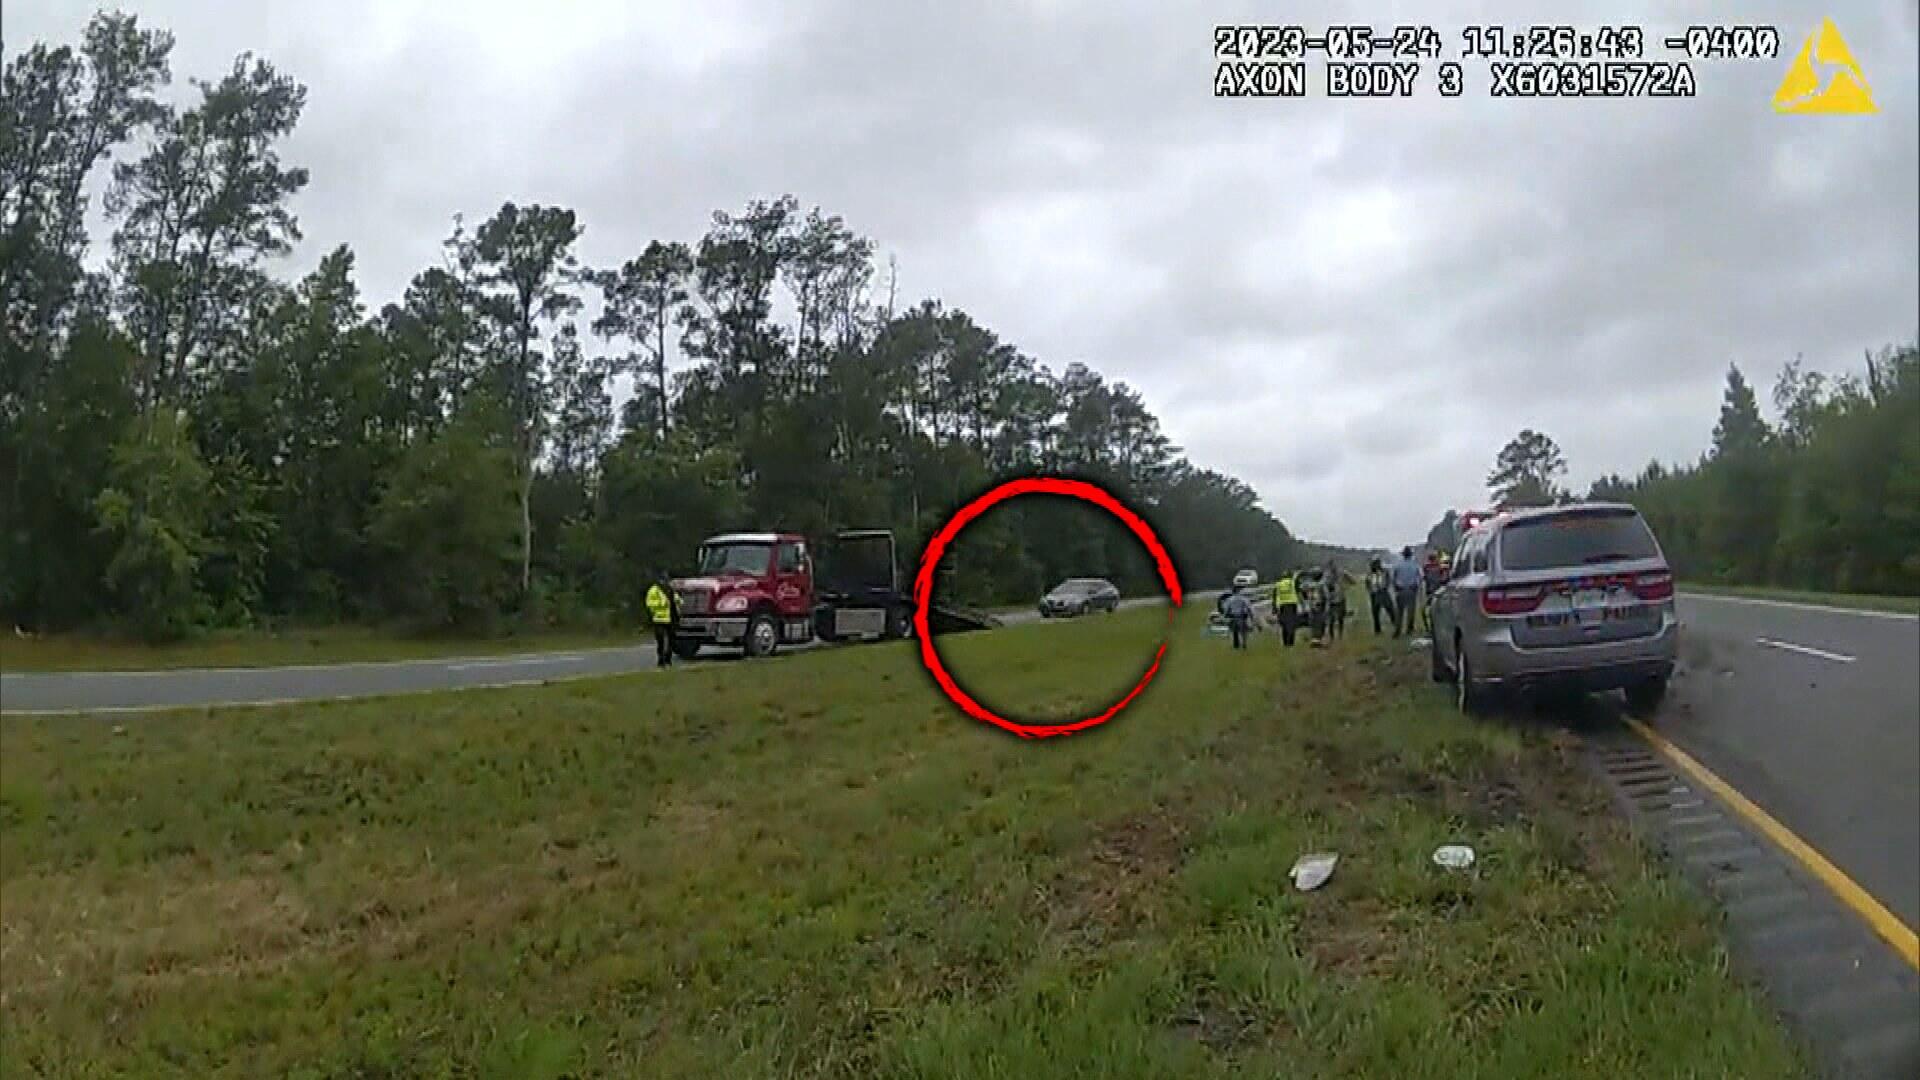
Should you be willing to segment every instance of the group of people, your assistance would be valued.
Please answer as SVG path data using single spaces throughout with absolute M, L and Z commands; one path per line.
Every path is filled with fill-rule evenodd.
M 1303 567 L 1284 574 L 1272 586 L 1270 598 L 1272 606 L 1271 619 L 1280 631 L 1284 644 L 1292 646 L 1303 626 L 1310 632 L 1313 645 L 1324 645 L 1328 640 L 1342 636 L 1348 615 L 1348 590 L 1355 580 L 1330 560 L 1324 567 Z M 1226 620 L 1235 648 L 1246 648 L 1248 639 L 1255 627 L 1254 596 L 1250 588 L 1236 588 L 1221 597 L 1220 611 Z
M 1380 558 L 1374 557 L 1370 563 L 1368 581 L 1375 634 L 1381 633 L 1383 615 L 1392 628 L 1392 636 L 1398 638 L 1413 631 L 1424 585 L 1428 584 L 1429 576 L 1424 567 L 1414 559 L 1410 546 L 1402 548 L 1399 559 L 1390 567 L 1384 566 Z
M 1433 594 L 1448 578 L 1448 555 L 1444 552 L 1429 551 L 1423 561 L 1416 561 L 1410 546 L 1401 548 L 1400 558 L 1387 568 L 1378 557 L 1371 559 L 1368 580 L 1375 634 L 1381 633 L 1383 615 L 1396 638 L 1413 632 L 1418 614 L 1424 607 L 1425 617 L 1424 628 L 1431 632 L 1431 607 Z
M 1279 629 L 1283 645 L 1292 647 L 1303 627 L 1309 632 L 1309 645 L 1320 646 L 1343 636 L 1348 613 L 1348 593 L 1355 580 L 1330 559 L 1323 567 L 1302 567 L 1282 575 L 1271 587 L 1272 623 Z M 1413 633 L 1424 592 L 1428 599 L 1447 577 L 1447 555 L 1429 553 L 1424 562 L 1416 560 L 1410 546 L 1401 549 L 1400 558 L 1388 566 L 1378 556 L 1370 560 L 1365 582 L 1375 635 L 1390 631 L 1394 638 Z M 1227 622 L 1234 648 L 1245 648 L 1256 623 L 1250 589 L 1235 588 L 1221 598 L 1219 610 Z
M 1309 632 L 1311 645 L 1323 646 L 1330 640 L 1343 636 L 1348 614 L 1348 595 L 1354 579 L 1330 560 L 1322 567 L 1304 567 L 1282 576 L 1274 585 L 1273 621 L 1280 631 L 1283 643 L 1290 648 L 1303 627 Z

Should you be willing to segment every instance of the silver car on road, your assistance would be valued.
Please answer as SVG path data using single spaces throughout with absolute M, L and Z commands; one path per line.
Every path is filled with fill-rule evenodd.
M 1435 681 L 1454 683 L 1459 708 L 1472 712 L 1497 692 L 1516 689 L 1624 690 L 1635 711 L 1651 711 L 1663 698 L 1676 661 L 1679 633 L 1671 568 L 1649 526 L 1633 506 L 1613 503 L 1583 503 L 1506 513 L 1473 527 L 1462 539 L 1452 561 L 1449 578 L 1432 594 L 1432 670 Z

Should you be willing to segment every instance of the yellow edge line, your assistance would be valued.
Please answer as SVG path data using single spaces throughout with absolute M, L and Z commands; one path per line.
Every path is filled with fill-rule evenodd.
M 1693 758 L 1637 720 L 1626 718 L 1626 722 L 1645 740 L 1795 858 L 1885 939 L 1912 966 L 1920 970 L 1920 936 L 1812 847 Z

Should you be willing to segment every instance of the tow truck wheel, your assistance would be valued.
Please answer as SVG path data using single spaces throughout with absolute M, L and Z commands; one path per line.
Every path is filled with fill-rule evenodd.
M 889 636 L 894 639 L 905 639 L 911 637 L 913 630 L 913 623 L 911 615 L 905 608 L 897 610 L 890 615 L 889 624 Z
M 701 648 L 700 642 L 684 638 L 677 638 L 673 643 L 673 652 L 681 660 L 691 660 L 696 658 Z
M 772 654 L 777 647 L 779 640 L 779 628 L 773 617 L 769 614 L 762 612 L 751 617 L 746 632 L 745 647 L 746 655 L 750 657 L 764 657 Z

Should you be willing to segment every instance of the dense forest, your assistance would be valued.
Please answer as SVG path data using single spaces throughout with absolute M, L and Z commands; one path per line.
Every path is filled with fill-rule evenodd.
M 910 559 L 944 514 L 997 478 L 1037 470 L 1102 481 L 1157 524 L 1190 585 L 1222 581 L 1243 564 L 1271 571 L 1311 555 L 1239 480 L 1187 463 L 1136 391 L 1077 362 L 1056 373 L 962 312 L 933 301 L 898 303 L 891 270 L 845 222 L 786 196 L 715 214 L 703 237 L 649 243 L 619 266 L 586 267 L 577 255 L 584 224 L 566 207 L 508 202 L 474 226 L 452 215 L 445 244 L 396 301 L 372 308 L 356 287 L 354 252 L 336 247 L 301 281 L 278 281 L 269 269 L 304 239 L 291 205 L 310 177 L 280 153 L 303 113 L 306 88 L 250 53 L 176 109 L 165 102 L 173 38 L 126 15 L 101 13 L 73 45 L 34 44 L 6 60 L 0 146 L 0 520 L 0 614 L 27 631 L 119 626 L 156 637 L 271 621 L 396 620 L 425 626 L 535 624 L 633 618 L 648 574 L 686 570 L 702 537 L 726 529 L 894 527 Z M 1130 589 L 1154 585 L 1132 538 L 1078 504 L 1032 498 L 1007 505 L 968 531 L 950 586 L 972 601 L 1026 599 L 1067 574 L 1108 574 Z M 97 194 L 112 236 L 96 259 L 86 225 Z
M 1862 370 L 1835 376 L 1809 370 L 1798 361 L 1786 365 L 1772 389 L 1775 420 L 1764 417 L 1754 390 L 1738 366 L 1730 366 L 1710 448 L 1692 464 L 1649 463 L 1637 477 L 1605 476 L 1590 485 L 1586 499 L 1631 502 L 1648 518 L 1677 572 L 1687 580 L 1709 583 L 1763 585 L 1827 591 L 1920 595 L 1920 344 L 1887 347 L 1866 357 Z M 1487 481 L 1498 506 L 1541 505 L 1573 498 L 1557 484 L 1567 465 L 1550 436 L 1524 430 L 1503 449 Z M 1435 526 L 1428 542 L 1449 546 L 1458 537 L 1450 515 Z

